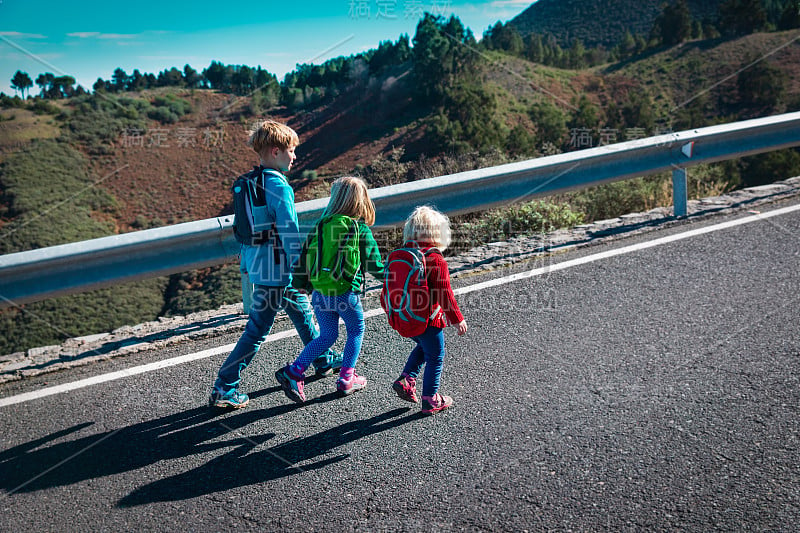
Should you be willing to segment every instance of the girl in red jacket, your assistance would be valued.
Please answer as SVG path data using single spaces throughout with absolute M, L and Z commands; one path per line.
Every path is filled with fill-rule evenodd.
M 422 414 L 432 414 L 449 407 L 453 404 L 453 398 L 438 393 L 445 351 L 443 329 L 449 325 L 455 325 L 460 336 L 467 332 L 467 324 L 457 304 L 450 283 L 448 265 L 441 254 L 431 253 L 426 255 L 427 283 L 430 291 L 433 310 L 437 305 L 441 308 L 430 320 L 423 334 L 411 338 L 418 344 L 412 351 L 400 376 L 393 384 L 393 389 L 401 399 L 415 403 L 419 401 L 416 392 L 416 381 L 424 365 L 422 396 Z M 443 252 L 449 245 L 451 238 L 449 219 L 446 215 L 428 206 L 422 206 L 416 208 L 406 221 L 403 233 L 404 242 L 415 241 L 423 253 L 434 247 Z

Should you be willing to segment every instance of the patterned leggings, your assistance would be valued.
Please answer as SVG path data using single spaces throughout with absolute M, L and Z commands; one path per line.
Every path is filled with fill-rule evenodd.
M 342 368 L 349 368 L 355 367 L 361 348 L 365 327 L 363 310 L 360 296 L 350 291 L 338 296 L 326 297 L 314 290 L 311 300 L 320 330 L 320 336 L 308 343 L 293 364 L 293 368 L 298 374 L 302 374 L 309 366 L 313 360 L 332 346 L 338 338 L 339 332 L 339 316 L 344 322 L 347 333 L 347 338 L 344 350 Z

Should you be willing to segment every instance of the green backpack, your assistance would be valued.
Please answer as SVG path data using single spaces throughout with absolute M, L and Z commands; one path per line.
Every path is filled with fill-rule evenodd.
M 338 296 L 352 289 L 353 280 L 361 268 L 358 222 L 349 216 L 337 214 L 322 218 L 317 224 L 314 232 L 310 235 L 306 255 L 306 263 L 310 282 L 315 290 L 326 296 Z

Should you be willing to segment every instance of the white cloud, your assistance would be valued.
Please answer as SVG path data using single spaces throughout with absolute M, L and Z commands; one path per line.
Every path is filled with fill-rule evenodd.
M 0 36 L 7 37 L 11 37 L 20 39 L 24 39 L 28 38 L 33 39 L 43 39 L 47 37 L 45 35 L 37 34 L 24 33 L 13 31 L 0 31 Z
M 112 33 L 90 32 L 74 32 L 66 34 L 68 37 L 72 37 L 84 39 L 88 38 L 105 39 L 133 39 L 143 34 L 124 34 Z
M 490 8 L 526 8 L 535 3 L 529 0 L 496 0 L 490 3 Z
M 126 34 L 108 33 L 105 33 L 98 35 L 98 39 L 132 39 L 137 37 L 142 34 L 136 35 L 138 34 Z

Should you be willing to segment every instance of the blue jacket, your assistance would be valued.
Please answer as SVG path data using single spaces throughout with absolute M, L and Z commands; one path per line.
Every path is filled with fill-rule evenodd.
M 298 261 L 305 235 L 300 234 L 294 202 L 294 193 L 285 176 L 274 169 L 263 169 L 261 177 L 265 193 L 268 212 L 274 223 L 273 236 L 263 244 L 255 246 L 243 245 L 241 250 L 242 266 L 246 269 L 251 283 L 261 285 L 285 287 L 291 284 L 291 274 L 293 265 Z

